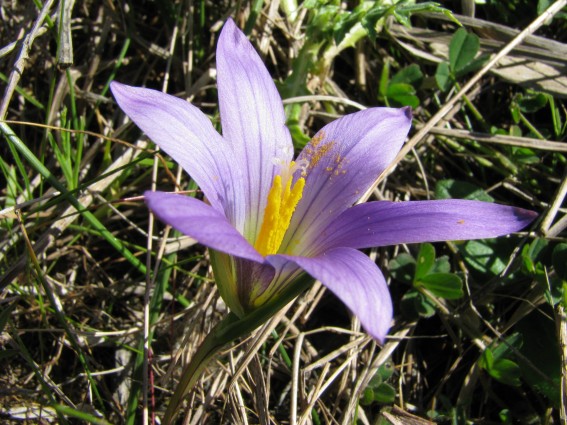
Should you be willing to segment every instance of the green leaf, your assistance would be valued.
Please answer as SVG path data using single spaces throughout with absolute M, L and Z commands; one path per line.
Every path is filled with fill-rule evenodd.
M 394 372 L 394 368 L 393 364 L 389 361 L 385 363 L 378 369 L 377 375 L 381 377 L 382 381 L 384 381 L 388 379 L 392 376 Z
M 492 368 L 494 363 L 494 357 L 492 352 L 490 348 L 486 348 L 482 354 L 479 360 L 479 366 L 486 370 L 488 370 Z
M 386 404 L 390 404 L 395 402 L 396 395 L 396 391 L 394 387 L 387 383 L 383 383 L 374 390 L 374 400 L 379 403 Z
M 55 410 L 59 413 L 71 418 L 75 418 L 81 421 L 81 423 L 87 423 L 95 425 L 109 425 L 110 423 L 103 419 L 86 412 L 79 410 L 74 409 L 70 407 L 62 405 L 54 405 Z
M 438 64 L 435 75 L 435 80 L 439 88 L 444 92 L 449 90 L 453 81 L 452 78 L 448 62 L 442 62 Z
M 474 269 L 483 273 L 489 273 L 496 275 L 503 271 L 506 265 L 504 258 L 509 258 L 508 253 L 506 252 L 501 256 L 497 253 L 502 247 L 501 251 L 507 251 L 507 244 L 505 240 L 499 239 L 494 240 L 477 240 L 467 241 L 460 249 L 467 263 Z
M 478 51 L 480 43 L 479 42 L 479 38 L 475 35 L 466 31 L 464 28 L 459 28 L 453 36 L 450 43 L 449 50 L 449 63 L 451 71 L 456 74 L 465 68 L 475 57 Z
M 415 259 L 410 255 L 406 253 L 402 253 L 390 261 L 388 265 L 388 269 L 392 277 L 397 280 L 405 283 L 412 284 L 415 272 L 416 264 Z
M 513 386 L 518 386 L 521 384 L 520 380 L 521 370 L 518 364 L 508 359 L 502 358 L 496 358 L 491 350 L 487 347 L 479 360 L 479 366 L 486 370 L 491 377 L 502 383 Z
M 432 13 L 442 13 L 456 24 L 461 25 L 459 21 L 455 17 L 450 10 L 447 9 L 440 6 L 438 2 L 434 2 L 428 1 L 415 4 L 415 1 L 401 0 L 395 4 L 394 16 L 398 19 L 399 22 L 409 27 L 411 23 L 409 19 L 412 14 L 423 13 L 427 12 Z
M 435 260 L 435 264 L 433 266 L 430 271 L 430 273 L 449 273 L 451 268 L 449 261 L 448 256 L 441 256 Z
M 475 72 L 481 68 L 489 59 L 490 55 L 485 54 L 475 58 L 466 65 L 466 66 L 455 73 L 457 78 L 459 78 L 469 73 Z
M 415 320 L 420 317 L 427 318 L 432 317 L 435 313 L 435 306 L 428 298 L 414 289 L 407 292 L 402 298 L 400 307 L 405 317 L 411 320 Z
M 489 375 L 500 382 L 512 386 L 521 386 L 520 376 L 521 378 L 521 370 L 518 364 L 513 361 L 506 359 L 500 359 L 494 361 L 493 367 L 488 370 Z
M 375 397 L 375 394 L 373 389 L 369 387 L 367 387 L 363 392 L 362 396 L 359 401 L 362 406 L 367 406 L 371 405 L 374 401 Z
M 491 350 L 495 360 L 499 360 L 507 357 L 513 354 L 514 350 L 519 350 L 523 345 L 523 339 L 521 333 L 515 332 L 510 335 L 504 338 L 504 340 Z
M 547 105 L 548 97 L 542 93 L 535 93 L 522 96 L 517 100 L 518 105 L 521 112 L 528 113 L 533 113 L 538 111 Z
M 419 65 L 415 64 L 411 65 L 403 68 L 394 75 L 391 79 L 390 83 L 392 84 L 403 83 L 410 84 L 415 87 L 419 87 L 422 82 L 424 77 Z
M 369 10 L 364 16 L 361 21 L 363 28 L 368 32 L 368 36 L 372 42 L 375 42 L 378 32 L 382 29 L 383 25 L 383 21 L 386 16 L 392 13 L 392 7 L 377 5 Z
M 501 422 L 504 424 L 508 425 L 513 423 L 513 416 L 509 409 L 502 409 L 499 413 L 499 417 Z
M 417 258 L 414 280 L 416 282 L 427 275 L 429 273 L 435 262 L 435 249 L 433 245 L 429 243 L 422 243 Z
M 379 386 L 383 381 L 383 380 L 378 370 L 376 373 L 371 379 L 368 384 L 368 387 L 373 388 L 375 388 Z
M 388 86 L 389 84 L 390 62 L 391 61 L 386 60 L 382 69 L 382 71 L 380 77 L 378 90 L 380 95 L 384 98 L 387 97 Z
M 403 107 L 404 106 L 410 106 L 415 109 L 419 104 L 419 99 L 416 95 L 416 91 L 414 87 L 410 84 L 406 83 L 397 83 L 393 84 L 389 84 L 387 89 L 386 96 L 393 104 L 393 106 Z
M 432 273 L 425 276 L 419 280 L 418 284 L 440 298 L 449 299 L 457 299 L 462 298 L 464 294 L 462 286 L 462 281 L 460 277 L 455 274 L 449 273 Z
M 513 120 L 515 124 L 519 124 L 521 119 L 520 111 L 519 106 L 515 103 L 513 103 L 510 107 L 510 112 Z
M 540 0 L 538 1 L 537 10 L 537 14 L 540 15 L 553 3 L 553 0 Z
M 302 130 L 297 120 L 288 120 L 287 125 L 288 128 L 292 137 L 293 142 L 295 147 L 300 149 L 304 147 L 308 143 L 310 139 Z
M 482 189 L 475 185 L 468 182 L 451 179 L 445 179 L 437 182 L 435 189 L 435 195 L 436 199 L 458 199 L 477 200 L 487 202 L 494 202 L 494 198 L 489 195 Z
M 540 261 L 543 253 L 545 252 L 548 245 L 548 241 L 543 238 L 537 238 L 528 245 L 524 246 L 522 253 L 522 257 L 523 265 L 527 272 L 532 274 L 536 273 L 536 263 Z

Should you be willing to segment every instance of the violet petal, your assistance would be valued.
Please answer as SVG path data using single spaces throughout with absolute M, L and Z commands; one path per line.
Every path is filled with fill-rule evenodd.
M 255 240 L 260 228 L 268 194 L 274 177 L 279 171 L 279 163 L 289 164 L 293 155 L 293 147 L 289 131 L 285 125 L 286 119 L 281 98 L 270 75 L 260 57 L 246 37 L 238 28 L 230 17 L 222 29 L 217 48 L 217 60 L 219 105 L 223 136 L 231 145 L 234 155 L 231 160 L 241 171 L 243 175 L 242 193 L 246 219 L 244 234 L 248 240 Z
M 232 255 L 262 263 L 264 259 L 234 227 L 223 214 L 200 200 L 187 196 L 163 192 L 148 192 L 144 194 L 146 203 L 152 212 L 162 221 L 183 233 L 194 238 L 202 244 L 219 251 Z
M 372 108 L 337 119 L 320 130 L 299 155 L 298 163 L 305 159 L 308 163 L 306 181 L 304 192 L 295 212 L 285 242 L 290 248 L 284 252 L 305 255 L 301 247 L 309 246 L 329 223 L 358 200 L 379 175 L 392 161 L 400 150 L 411 125 L 411 110 L 407 108 L 398 109 L 390 108 Z
M 490 238 L 504 235 L 523 229 L 538 215 L 530 210 L 479 201 L 450 199 L 446 200 L 397 202 L 379 201 L 357 205 L 347 210 L 322 232 L 319 249 L 327 249 L 339 246 L 344 246 L 360 249 L 370 247 L 392 245 L 406 243 L 413 243 Z
M 350 248 L 337 248 L 328 251 L 321 255 L 312 258 L 283 255 L 278 255 L 294 262 L 332 291 L 358 318 L 365 329 L 373 338 L 383 342 L 390 326 L 393 315 L 392 303 L 386 282 L 380 270 L 370 258 L 361 252 Z
M 235 226 L 241 227 L 244 219 L 243 201 L 239 187 L 240 179 L 237 175 L 237 167 L 232 166 L 228 158 L 231 158 L 230 148 L 213 127 L 208 117 L 197 108 L 184 100 L 154 90 L 124 85 L 113 81 L 110 88 L 119 105 L 124 111 L 146 134 L 151 140 L 182 166 L 197 183 L 213 207 L 224 212 Z

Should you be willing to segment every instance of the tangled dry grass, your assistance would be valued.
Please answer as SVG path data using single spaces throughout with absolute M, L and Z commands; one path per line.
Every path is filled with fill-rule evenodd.
M 163 90 L 188 100 L 209 114 L 218 128 L 214 50 L 217 34 L 228 15 L 244 28 L 282 88 L 297 146 L 329 120 L 363 106 L 401 102 L 388 88 L 394 73 L 418 63 L 423 77 L 415 85 L 415 127 L 394 171 L 381 176 L 368 198 L 393 200 L 428 199 L 455 188 L 539 211 L 542 216 L 532 228 L 499 242 L 471 245 L 452 243 L 435 245 L 436 253 L 464 282 L 464 297 L 449 300 L 421 288 L 418 303 L 407 302 L 413 288 L 400 259 L 419 256 L 419 247 L 409 246 L 372 250 L 369 254 L 388 274 L 396 312 L 394 327 L 382 348 L 366 335 L 355 318 L 318 282 L 249 337 L 226 349 L 204 373 L 186 403 L 178 423 L 296 424 L 457 423 L 558 423 L 565 420 L 565 339 L 563 247 L 566 241 L 565 105 L 567 93 L 564 0 L 557 1 L 540 17 L 531 8 L 511 25 L 512 9 L 500 23 L 469 16 L 456 17 L 480 37 L 480 52 L 495 55 L 473 71 L 459 76 L 446 92 L 435 81 L 437 63 L 447 61 L 451 37 L 458 26 L 441 14 L 416 14 L 408 28 L 390 17 L 378 22 L 376 40 L 366 34 L 343 46 L 317 17 L 335 2 L 306 2 L 291 10 L 288 1 L 95 1 L 1 1 L 0 76 L 4 93 L 0 106 L 1 143 L 0 228 L 0 415 L 6 423 L 158 423 L 183 369 L 205 336 L 227 311 L 216 290 L 205 248 L 152 220 L 140 196 L 145 189 L 198 190 L 176 164 L 159 153 L 118 109 L 108 91 L 111 80 Z M 513 376 L 486 362 L 487 349 L 508 366 Z M 355 5 L 345 1 L 333 16 L 352 11 Z M 319 46 L 314 56 L 305 55 L 305 46 Z M 496 19 L 489 6 L 476 12 Z M 520 0 L 501 7 L 523 6 Z M 544 35 L 531 35 L 541 27 Z

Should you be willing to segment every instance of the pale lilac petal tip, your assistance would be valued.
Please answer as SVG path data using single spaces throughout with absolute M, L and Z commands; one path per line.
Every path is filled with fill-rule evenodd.
M 295 263 L 313 277 L 317 279 L 337 296 L 357 317 L 368 334 L 382 343 L 390 327 L 393 314 L 392 302 L 385 279 L 376 264 L 360 251 L 348 248 L 338 248 L 329 251 L 319 256 L 310 258 L 304 257 L 282 256 Z
M 146 203 L 152 212 L 162 221 L 186 235 L 190 236 L 210 248 L 238 257 L 258 262 L 263 262 L 263 258 L 234 227 L 223 214 L 201 201 L 192 197 L 163 192 L 148 192 L 144 194 Z
M 148 137 L 183 167 L 199 185 L 212 205 L 221 211 L 226 204 L 235 205 L 242 204 L 242 200 L 238 198 L 239 190 L 235 190 L 233 186 L 239 181 L 227 158 L 231 157 L 228 146 L 224 145 L 221 136 L 214 128 L 209 118 L 198 109 L 184 100 L 150 89 L 129 86 L 112 81 L 111 90 L 120 107 Z M 231 181 L 231 186 L 227 185 L 225 181 Z M 231 216 L 238 215 L 233 212 Z
M 450 199 L 450 200 L 394 202 L 380 201 L 357 205 L 346 211 L 322 233 L 322 237 L 319 241 L 321 250 L 339 246 L 346 246 L 359 249 L 370 247 L 392 245 L 406 243 L 413 243 L 490 238 L 501 236 L 521 230 L 530 224 L 538 216 L 535 212 L 519 208 L 478 201 Z

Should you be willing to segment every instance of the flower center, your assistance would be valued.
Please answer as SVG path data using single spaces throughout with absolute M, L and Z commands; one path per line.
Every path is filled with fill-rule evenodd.
M 275 176 L 272 186 L 269 192 L 261 229 L 256 241 L 255 246 L 256 250 L 263 256 L 277 253 L 288 228 L 294 211 L 298 203 L 302 196 L 305 181 L 304 177 L 298 178 L 292 188 L 293 175 L 298 167 L 292 160 L 287 170 Z

